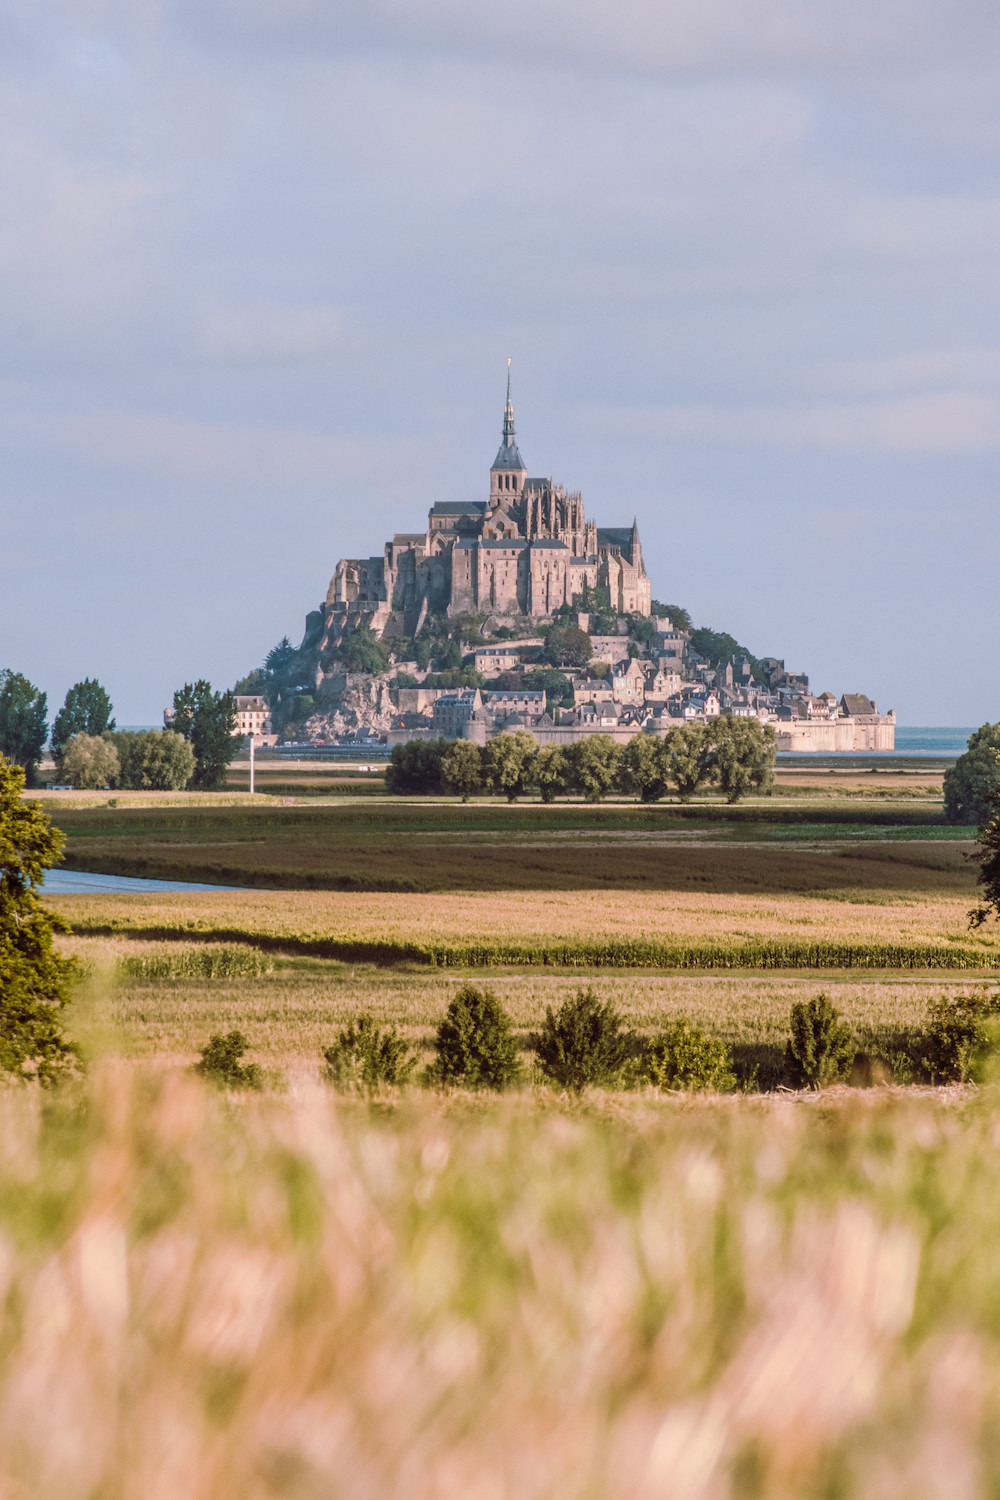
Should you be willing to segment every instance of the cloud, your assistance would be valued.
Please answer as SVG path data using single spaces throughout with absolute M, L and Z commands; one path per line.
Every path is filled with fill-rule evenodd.
M 230 45 L 357 46 L 386 50 L 418 46 L 508 60 L 512 69 L 544 61 L 670 75 L 723 70 L 890 66 L 980 57 L 997 42 L 1000 20 L 992 9 L 969 0 L 765 0 L 620 0 L 613 6 L 606 0 L 483 0 L 199 0 L 183 0 L 177 11 L 187 29 Z
M 798 449 L 805 448 L 833 449 L 857 453 L 934 454 L 1000 454 L 1000 397 L 961 392 L 936 394 L 882 402 L 828 403 L 766 406 L 676 405 L 653 409 L 589 408 L 576 413 L 588 428 L 596 423 L 619 436 L 630 434 L 692 444 Z
M 387 437 L 368 438 L 265 423 L 224 423 L 122 411 L 14 412 L 6 410 L 7 446 L 35 447 L 82 465 L 106 471 L 155 475 L 158 484 L 169 480 L 204 487 L 240 485 L 256 491 L 269 487 L 287 493 L 302 486 L 372 484 L 427 459 L 423 444 L 417 440 Z
M 344 316 L 341 309 L 324 305 L 299 307 L 274 304 L 259 304 L 251 307 L 210 309 L 204 316 L 201 329 L 201 345 L 210 359 L 256 362 L 260 361 L 310 359 L 335 352 L 343 343 Z

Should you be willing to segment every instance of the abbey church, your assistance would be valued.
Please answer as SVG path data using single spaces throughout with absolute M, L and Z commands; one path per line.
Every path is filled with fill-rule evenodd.
M 587 520 L 581 495 L 567 492 L 549 478 L 530 478 L 516 443 L 509 371 L 501 445 L 490 471 L 489 500 L 439 501 L 430 507 L 426 532 L 397 534 L 385 546 L 383 556 L 339 561 L 326 600 L 326 631 L 338 636 L 365 621 L 376 634 L 415 636 L 429 613 L 548 617 L 563 605 L 573 605 L 587 585 L 605 588 L 613 612 L 650 615 L 650 584 L 644 567 L 637 525 L 604 529 Z

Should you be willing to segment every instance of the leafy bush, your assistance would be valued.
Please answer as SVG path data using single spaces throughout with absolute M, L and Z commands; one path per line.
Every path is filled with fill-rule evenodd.
M 248 1047 L 248 1042 L 240 1030 L 232 1030 L 224 1036 L 215 1033 L 202 1051 L 200 1061 L 195 1065 L 198 1072 L 221 1087 L 259 1089 L 263 1088 L 263 1071 L 256 1063 L 244 1064 L 240 1062 Z
M 609 1084 L 617 1081 L 636 1049 L 634 1033 L 625 1029 L 623 1019 L 610 1000 L 602 1005 L 591 987 L 567 998 L 555 1013 L 549 1005 L 541 1031 L 531 1039 L 544 1075 L 560 1086 L 578 1091 L 589 1085 Z
M 791 1081 L 797 1086 L 819 1088 L 845 1078 L 849 1072 L 857 1050 L 850 1027 L 840 1019 L 839 1014 L 826 994 L 821 994 L 808 1002 L 797 1002 L 791 1007 L 790 1034 L 786 1048 L 786 1066 Z
M 379 1030 L 370 1014 L 361 1014 L 339 1033 L 337 1041 L 323 1052 L 328 1080 L 341 1087 L 354 1085 L 372 1089 L 380 1084 L 400 1085 L 409 1079 L 417 1063 L 417 1058 L 408 1042 L 398 1036 L 395 1027 Z
M 981 1077 L 987 1058 L 998 1046 L 998 1018 L 1000 1014 L 1000 994 L 990 996 L 983 992 L 976 995 L 942 998 L 930 1003 L 928 1024 L 923 1038 L 922 1057 L 924 1067 L 932 1082 L 964 1082 Z
M 641 1063 L 641 1075 L 644 1080 L 662 1089 L 712 1090 L 718 1092 L 730 1092 L 736 1085 L 730 1050 L 724 1042 L 707 1035 L 682 1016 L 666 1027 L 645 1046 Z
M 492 991 L 465 984 L 454 995 L 435 1036 L 436 1061 L 430 1073 L 432 1080 L 475 1088 L 502 1089 L 515 1082 L 521 1071 L 517 1045 L 510 1019 Z
M 121 769 L 117 750 L 109 738 L 78 732 L 69 738 L 62 749 L 60 775 L 62 779 L 78 789 L 89 789 L 117 785 Z
M 183 736 L 171 730 L 154 731 L 116 731 L 110 734 L 111 742 L 117 753 L 120 767 L 116 785 L 126 790 L 182 790 L 194 774 L 196 763 L 195 754 L 191 746 Z

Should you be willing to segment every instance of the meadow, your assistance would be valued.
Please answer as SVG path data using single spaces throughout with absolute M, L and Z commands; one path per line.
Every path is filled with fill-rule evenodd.
M 1000 1086 L 892 1084 L 893 1059 L 926 1023 L 929 1003 L 998 985 L 997 928 L 968 931 L 975 888 L 968 830 L 945 828 L 934 797 L 817 796 L 803 790 L 766 808 L 405 804 L 382 798 L 139 801 L 58 808 L 76 866 L 202 878 L 227 867 L 251 881 L 277 873 L 286 888 L 46 897 L 72 929 L 59 940 L 85 972 L 65 1017 L 87 1065 L 85 1077 L 48 1094 L 24 1085 L 0 1088 L 0 1492 L 14 1500 L 276 1500 L 653 1500 L 970 1500 L 1000 1490 L 1000 1291 L 992 1251 L 1000 1228 Z M 723 1096 L 606 1088 L 559 1094 L 537 1071 L 529 1039 L 547 1011 L 588 983 L 642 1036 L 683 1015 L 730 1045 L 740 1090 Z M 492 988 L 512 1019 L 525 1068 L 519 1085 L 501 1096 L 426 1083 L 341 1092 L 325 1079 L 322 1053 L 361 1011 L 396 1029 L 427 1063 L 444 1009 L 467 976 Z M 791 1006 L 823 989 L 882 1068 L 831 1090 L 789 1092 L 782 1067 Z M 241 1030 L 264 1088 L 225 1092 L 193 1069 L 210 1036 Z
M 285 1096 L 220 1097 L 180 1070 L 139 1073 L 108 1062 L 95 1069 L 83 1099 L 0 1092 L 0 1487 L 7 1496 L 137 1500 L 318 1500 L 597 1500 L 733 1500 L 836 1496 L 840 1500 L 972 1500 L 1000 1489 L 1000 1309 L 994 1247 L 1000 1232 L 1000 1103 L 993 1091 L 837 1090 L 809 1097 L 666 1100 L 644 1096 L 475 1098 L 457 1093 L 353 1101 L 305 1082 Z

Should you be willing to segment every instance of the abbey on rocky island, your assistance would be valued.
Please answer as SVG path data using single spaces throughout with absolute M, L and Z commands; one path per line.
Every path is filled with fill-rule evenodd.
M 545 619 L 562 606 L 578 602 L 586 586 L 606 589 L 610 608 L 618 614 L 650 615 L 650 584 L 644 566 L 637 524 L 605 529 L 587 520 L 580 493 L 568 493 L 550 478 L 530 478 L 516 443 L 509 372 L 501 444 L 491 469 L 489 500 L 439 501 L 431 506 L 425 532 L 398 534 L 385 544 L 383 556 L 339 561 L 327 595 L 324 626 L 328 640 L 338 639 L 363 622 L 379 635 L 416 636 L 428 614 L 500 616 Z

